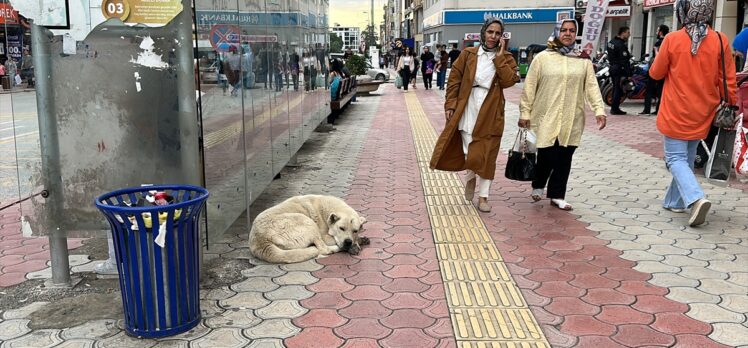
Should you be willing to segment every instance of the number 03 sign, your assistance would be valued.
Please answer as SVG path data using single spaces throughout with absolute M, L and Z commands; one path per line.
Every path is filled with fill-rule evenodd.
M 166 25 L 180 13 L 183 9 L 181 0 L 102 0 L 102 12 L 105 18 L 118 18 L 128 25 L 142 24 L 153 27 Z
M 104 0 L 102 3 L 102 12 L 106 18 L 118 18 L 124 22 L 128 17 L 130 12 L 130 8 L 129 4 L 127 0 Z

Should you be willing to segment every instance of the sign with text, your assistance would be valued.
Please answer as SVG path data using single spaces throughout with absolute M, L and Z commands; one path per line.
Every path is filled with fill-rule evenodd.
M 522 9 L 480 10 L 482 11 L 469 10 L 465 11 L 461 10 L 450 10 L 444 11 L 444 24 L 448 25 L 469 24 L 483 24 L 488 17 L 495 17 L 499 18 L 505 23 L 555 23 L 561 17 L 573 18 L 573 8 L 542 8 L 540 9 Z
M 621 18 L 630 17 L 631 15 L 631 6 L 609 6 L 606 14 L 606 18 Z
M 301 24 L 306 23 L 311 26 L 317 25 L 321 22 L 326 21 L 326 18 L 319 18 L 313 15 L 303 16 L 299 13 L 265 12 L 247 12 L 225 11 L 196 11 L 197 21 L 197 25 L 210 25 L 227 24 L 243 26 L 298 26 Z
M 19 33 L 14 35 L 6 35 L 7 45 L 7 54 L 18 62 L 22 61 L 23 55 L 23 36 Z
M 15 11 L 11 5 L 6 3 L 0 3 L 0 24 L 17 25 L 19 23 L 18 12 L 19 11 Z
M 596 50 L 606 17 L 609 1 L 610 0 L 590 0 L 587 5 L 584 21 L 584 28 L 582 36 L 582 47 L 581 45 L 582 56 L 589 57 L 593 56 Z
M 128 25 L 143 24 L 148 26 L 157 27 L 166 25 L 183 11 L 182 0 L 103 0 L 101 6 L 102 12 L 105 18 L 118 18 Z
M 675 0 L 644 0 L 644 4 L 643 5 L 644 9 L 654 8 L 657 7 L 669 5 L 675 3 Z

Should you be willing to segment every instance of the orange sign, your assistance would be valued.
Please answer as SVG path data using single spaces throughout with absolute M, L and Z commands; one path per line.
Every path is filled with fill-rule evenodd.
M 9 4 L 4 3 L 0 3 L 0 24 L 6 24 L 17 25 L 19 22 L 18 11 L 14 10 Z

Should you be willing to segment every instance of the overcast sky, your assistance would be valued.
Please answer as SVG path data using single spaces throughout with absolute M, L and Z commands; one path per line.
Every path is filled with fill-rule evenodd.
M 371 7 L 371 0 L 330 0 L 330 18 L 329 25 L 334 26 L 336 22 L 343 26 L 349 26 L 358 27 L 365 29 L 371 20 L 369 12 Z M 378 31 L 379 26 L 383 21 L 383 7 L 387 2 L 383 0 L 374 0 L 374 24 Z

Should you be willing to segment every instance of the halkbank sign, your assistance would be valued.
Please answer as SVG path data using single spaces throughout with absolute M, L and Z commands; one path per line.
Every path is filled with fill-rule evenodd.
M 573 18 L 574 9 L 570 7 L 568 8 L 547 8 L 525 9 L 479 10 L 448 10 L 443 12 L 444 17 L 443 24 L 448 25 L 473 24 L 483 24 L 485 20 L 490 17 L 497 17 L 506 23 L 555 23 L 561 19 L 568 18 Z

